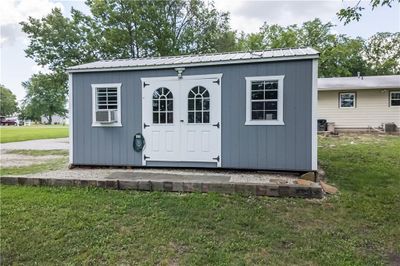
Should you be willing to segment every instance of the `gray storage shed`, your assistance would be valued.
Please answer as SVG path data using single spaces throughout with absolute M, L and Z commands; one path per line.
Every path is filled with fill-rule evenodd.
M 318 52 L 311 48 L 269 50 L 258 52 L 245 52 L 100 61 L 76 66 L 69 68 L 70 130 L 70 164 L 75 165 L 158 167 L 192 167 L 306 171 L 317 170 L 317 135 L 316 120 Z

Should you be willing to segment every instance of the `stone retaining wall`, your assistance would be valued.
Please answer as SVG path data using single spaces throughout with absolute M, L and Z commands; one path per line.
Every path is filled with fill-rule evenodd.
M 278 185 L 276 184 L 262 184 L 240 183 L 213 183 L 183 182 L 157 181 L 145 180 L 147 181 L 108 179 L 68 179 L 46 178 L 22 177 L 0 177 L 0 184 L 15 185 L 52 186 L 66 186 L 89 187 L 96 187 L 112 189 L 127 190 L 152 191 L 175 192 L 198 192 L 202 193 L 213 192 L 227 194 L 232 194 L 237 193 L 245 195 L 284 197 L 321 198 L 325 195 L 320 185 L 312 186 L 308 186 L 293 184 Z

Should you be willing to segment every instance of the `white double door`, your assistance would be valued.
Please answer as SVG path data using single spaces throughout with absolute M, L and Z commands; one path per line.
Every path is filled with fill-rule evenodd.
M 142 108 L 143 134 L 146 143 L 143 153 L 143 165 L 150 161 L 171 162 L 214 162 L 217 166 L 221 166 L 221 73 L 216 75 L 184 76 L 180 79 L 176 77 L 152 78 L 142 78 Z

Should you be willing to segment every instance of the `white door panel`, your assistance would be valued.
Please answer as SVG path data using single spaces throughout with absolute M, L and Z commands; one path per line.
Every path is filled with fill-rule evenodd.
M 220 80 L 216 84 L 217 78 L 211 79 L 203 79 L 183 80 L 181 84 L 181 98 L 184 98 L 182 112 L 185 116 L 184 121 L 181 125 L 181 132 L 183 132 L 183 143 L 187 142 L 190 146 L 190 149 L 181 148 L 184 158 L 189 161 L 210 162 L 215 162 L 219 163 L 216 159 L 220 154 L 220 128 L 214 125 L 220 122 Z M 190 134 L 185 134 L 185 132 L 190 132 Z M 198 106 L 200 102 L 200 109 Z
M 201 76 L 184 76 L 181 80 L 176 77 L 154 78 L 142 79 L 143 86 L 142 91 L 143 98 L 142 115 L 144 125 L 143 132 L 146 143 L 144 151 L 143 165 L 146 165 L 146 161 L 214 162 L 221 167 L 221 130 L 220 126 L 221 122 L 221 75 L 205 78 Z M 172 99 L 172 108 L 169 104 Z
M 147 160 L 164 161 L 173 160 L 173 158 L 178 158 L 180 153 L 179 140 L 180 129 L 179 114 L 176 103 L 179 99 L 179 84 L 177 80 L 176 81 L 152 82 L 143 83 L 142 94 L 142 106 L 143 128 L 143 133 L 146 143 L 144 150 L 144 155 L 148 157 Z M 169 99 L 165 94 L 169 92 L 173 96 L 169 95 Z M 157 92 L 161 87 L 161 95 Z M 172 107 L 167 105 L 172 101 Z M 170 117 L 172 113 L 172 122 Z M 143 161 L 145 165 L 145 160 L 143 157 Z M 164 90 L 168 88 L 168 92 Z

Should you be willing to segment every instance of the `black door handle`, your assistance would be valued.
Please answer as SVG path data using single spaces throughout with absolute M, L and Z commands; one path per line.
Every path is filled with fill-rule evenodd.
M 217 124 L 213 124 L 212 126 L 217 126 L 215 127 L 220 128 L 220 123 L 218 122 Z
M 180 122 L 184 122 L 184 120 L 180 120 Z

